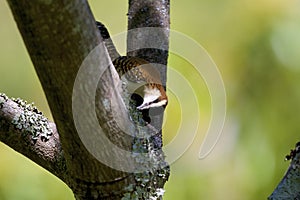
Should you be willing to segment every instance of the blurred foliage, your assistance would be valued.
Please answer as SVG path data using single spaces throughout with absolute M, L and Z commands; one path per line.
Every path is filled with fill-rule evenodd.
M 169 63 L 171 67 L 179 71 L 190 81 L 195 91 L 201 112 L 201 121 L 196 138 L 183 156 L 171 165 L 171 176 L 169 181 L 166 185 L 165 199 L 211 199 L 215 200 L 264 199 L 270 194 L 283 175 L 289 163 L 284 161 L 284 157 L 299 139 L 300 123 L 298 122 L 300 110 L 300 91 L 298 87 L 300 83 L 300 58 L 298 54 L 300 47 L 300 16 L 299 12 L 300 1 L 268 0 L 226 0 L 222 1 L 212 0 L 171 1 L 171 28 L 187 35 L 195 40 L 207 50 L 218 66 L 224 80 L 227 93 L 228 102 L 226 123 L 221 138 L 213 152 L 203 160 L 198 159 L 199 148 L 207 129 L 211 110 L 209 95 L 204 82 L 196 83 L 195 73 L 189 70 L 189 63 L 175 54 L 170 55 Z M 23 98 L 30 102 L 34 102 L 47 116 L 51 117 L 43 92 L 27 52 L 6 2 L 0 0 L 0 92 L 5 92 L 9 96 Z M 1 143 L 0 148 L 0 199 L 6 200 L 43 199 L 73 199 L 72 193 L 61 181 L 21 155 L 13 151 Z M 113 35 L 126 30 L 127 1 L 112 0 L 106 3 L 95 1 L 89 1 L 95 17 L 105 23 Z M 177 99 L 176 94 L 169 90 L 170 101 L 165 118 L 164 135 L 165 144 L 171 142 L 180 126 L 181 116 L 180 103 L 189 101 L 188 97 L 184 99 Z

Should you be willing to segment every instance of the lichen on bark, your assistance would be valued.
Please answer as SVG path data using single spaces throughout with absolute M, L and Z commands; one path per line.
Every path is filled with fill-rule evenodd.
M 30 134 L 31 137 L 33 141 L 35 141 L 39 138 L 43 141 L 48 141 L 50 137 L 53 133 L 49 125 L 48 120 L 47 118 L 43 116 L 42 112 L 41 112 L 35 107 L 33 103 L 29 104 L 28 105 L 26 101 L 19 98 L 12 98 L 13 101 L 16 102 L 21 109 L 21 112 L 16 115 L 13 119 L 11 123 L 14 124 L 15 128 L 20 130 L 23 134 Z

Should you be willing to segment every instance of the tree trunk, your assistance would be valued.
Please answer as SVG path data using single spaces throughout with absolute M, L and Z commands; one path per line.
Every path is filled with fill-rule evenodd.
M 163 187 L 169 176 L 169 169 L 162 152 L 161 131 L 153 134 L 150 124 L 141 129 L 132 124 L 127 116 L 128 111 L 117 88 L 119 81 L 106 49 L 103 45 L 88 4 L 85 0 L 65 0 L 61 1 L 41 0 L 8 0 L 8 2 L 41 83 L 49 104 L 55 123 L 50 122 L 34 107 L 21 100 L 10 99 L 0 94 L 0 140 L 51 172 L 67 184 L 72 190 L 76 199 L 140 199 L 161 198 L 163 193 Z M 129 12 L 129 28 L 149 26 L 153 26 L 165 28 L 169 28 L 169 1 L 154 0 L 148 2 L 130 1 Z M 150 51 L 137 51 L 135 55 L 141 57 L 146 56 L 148 60 L 166 64 L 168 55 L 167 51 L 148 50 Z M 168 48 L 168 30 L 164 28 L 162 39 Z M 161 127 L 163 112 L 155 120 L 156 127 Z M 165 68 L 159 71 L 166 83 Z M 135 38 L 128 38 L 128 45 L 135 43 Z M 135 109 L 129 111 L 132 116 L 139 114 Z M 144 135 L 144 138 L 135 138 L 136 135 Z M 148 11 L 141 13 L 141 8 Z M 147 39 L 143 37 L 141 41 Z

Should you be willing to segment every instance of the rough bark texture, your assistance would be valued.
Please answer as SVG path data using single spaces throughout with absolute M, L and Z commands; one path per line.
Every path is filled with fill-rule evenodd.
M 21 153 L 49 171 L 50 172 L 58 177 L 62 180 L 66 180 L 67 174 L 64 156 L 62 151 L 58 133 L 55 125 L 53 122 L 49 122 L 34 106 L 28 104 L 24 101 L 17 99 L 12 100 L 3 94 L 0 94 L 0 140 L 15 150 Z
M 45 93 L 54 119 L 59 132 L 61 144 L 63 149 L 69 176 L 66 183 L 70 186 L 78 199 L 83 198 L 88 198 L 92 199 L 96 197 L 110 195 L 105 193 L 110 191 L 102 190 L 99 195 L 100 188 L 107 182 L 118 180 L 129 175 L 125 173 L 114 170 L 102 164 L 89 153 L 81 142 L 74 125 L 72 113 L 72 96 L 73 86 L 77 72 L 83 61 L 90 51 L 100 43 L 100 38 L 87 2 L 82 0 L 67 0 L 58 2 L 44 1 L 16 1 L 12 0 L 8 1 L 19 29 L 21 33 L 30 56 L 40 80 Z M 113 81 L 108 70 L 103 75 L 106 82 Z M 82 99 L 87 98 L 82 95 Z M 103 89 L 100 86 L 99 90 Z M 112 83 L 106 85 L 113 85 Z
M 58 177 L 68 185 L 74 193 L 76 199 L 140 199 L 161 198 L 163 193 L 162 188 L 168 178 L 169 172 L 168 166 L 164 161 L 163 153 L 160 149 L 162 145 L 161 138 L 161 130 L 154 140 L 144 139 L 136 139 L 132 136 L 140 134 L 138 130 L 131 126 L 120 124 L 118 119 L 128 118 L 126 108 L 116 88 L 119 83 L 106 49 L 91 55 L 89 64 L 95 65 L 95 68 L 89 68 L 84 72 L 90 77 L 79 83 L 80 93 L 74 91 L 80 67 L 85 59 L 102 40 L 95 25 L 95 21 L 86 0 L 64 0 L 60 1 L 42 0 L 7 0 L 41 83 L 49 104 L 55 123 L 49 121 L 35 108 L 20 100 L 9 99 L 4 95 L 0 95 L 0 140 L 22 154 L 26 156 Z M 148 152 L 141 157 L 136 156 L 133 161 L 125 158 L 120 154 L 114 153 L 109 149 L 101 149 L 100 153 L 116 161 L 122 160 L 120 167 L 144 166 L 145 170 L 138 173 L 120 171 L 107 166 L 98 160 L 83 143 L 82 136 L 78 132 L 75 119 L 91 119 L 95 114 L 104 134 L 108 137 L 113 144 L 125 150 L 131 150 L 138 155 L 142 152 Z M 161 27 L 169 27 L 169 1 L 152 1 L 146 2 L 130 1 L 129 16 L 129 28 L 143 27 L 150 18 L 150 25 Z M 140 57 L 144 54 L 150 61 L 167 64 L 167 51 L 148 50 L 143 52 L 137 51 L 136 55 Z M 74 114 L 74 108 L 81 108 L 90 103 L 86 99 L 95 100 L 95 113 L 79 109 L 80 113 Z M 84 132 L 84 136 L 96 136 L 89 121 L 81 127 Z M 163 39 L 168 48 L 168 31 L 164 31 Z M 98 141 L 91 145 L 97 147 L 105 146 L 104 141 Z M 151 11 L 141 16 L 137 7 Z M 162 112 L 155 122 L 160 128 L 162 121 Z M 89 87 L 96 83 L 95 91 L 90 92 Z M 129 45 L 135 43 L 133 38 L 128 38 Z M 160 71 L 165 84 L 165 71 Z M 142 131 L 147 134 L 149 130 L 147 125 Z M 101 72 L 98 78 L 92 75 Z M 131 136 L 125 134 L 129 129 Z M 122 126 L 129 128 L 125 132 Z M 74 98 L 78 100 L 74 106 Z M 156 12 L 161 9 L 163 13 Z M 135 110 L 131 111 L 132 116 Z
M 129 56 L 134 56 L 138 57 L 143 58 L 153 64 L 157 69 L 160 73 L 163 85 L 166 86 L 166 67 L 162 67 L 162 65 L 166 66 L 168 58 L 169 39 L 170 17 L 170 10 L 169 8 L 170 4 L 170 0 L 153 0 L 145 1 L 133 0 L 129 0 L 128 25 L 128 30 L 136 29 L 132 33 L 127 35 L 127 51 Z M 163 117 L 163 111 L 154 111 L 151 117 L 153 126 L 154 125 L 159 131 L 161 128 Z M 158 135 L 154 139 L 157 147 L 162 147 L 161 135 L 161 131 L 160 131 Z M 161 44 L 159 46 L 155 44 L 156 48 L 144 48 L 151 46 L 153 42 Z M 155 27 L 158 29 L 147 29 L 147 27 Z
M 270 200 L 283 200 L 300 199 L 300 144 L 299 141 L 296 145 L 295 149 L 291 150 L 290 156 L 289 154 L 286 159 L 290 160 L 291 158 L 291 162 L 289 167 L 286 173 L 283 178 L 273 192 L 268 198 Z
M 127 55 L 142 58 L 153 64 L 160 73 L 162 84 L 166 86 L 166 68 L 168 57 L 169 39 L 170 17 L 169 19 L 170 9 L 169 10 L 170 0 L 151 0 L 147 1 L 133 0 L 129 0 L 128 22 L 127 47 Z M 158 109 L 154 108 L 149 110 L 149 114 L 151 118 L 151 124 L 158 132 L 155 134 L 150 136 L 148 142 L 152 145 L 147 149 L 155 149 L 151 152 L 156 155 L 154 161 L 149 161 L 152 162 L 157 163 L 156 166 L 151 166 L 153 170 L 149 170 L 141 174 L 137 174 L 134 178 L 141 176 L 143 181 L 147 176 L 151 176 L 149 187 L 157 189 L 152 192 L 156 193 L 156 197 L 162 198 L 160 192 L 163 192 L 162 188 L 169 176 L 169 165 L 164 161 L 163 152 L 161 151 L 162 145 L 162 135 L 163 109 Z

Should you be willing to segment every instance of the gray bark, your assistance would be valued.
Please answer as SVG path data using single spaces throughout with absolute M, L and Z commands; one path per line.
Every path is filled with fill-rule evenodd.
M 143 58 L 151 63 L 155 66 L 160 73 L 163 85 L 166 86 L 166 72 L 167 68 L 161 66 L 166 66 L 168 58 L 169 39 L 170 19 L 170 9 L 169 11 L 170 1 L 168 0 L 155 0 L 145 1 L 133 0 L 129 0 L 128 25 L 128 30 L 135 29 L 137 30 L 127 35 L 127 51 L 129 56 L 135 56 Z M 154 116 L 152 116 L 152 125 L 159 130 L 161 129 L 163 118 L 163 112 L 159 112 L 161 113 Z M 161 132 L 154 138 L 157 147 L 162 147 Z M 151 45 L 151 43 L 158 43 L 160 44 L 159 48 L 144 48 Z M 152 29 L 149 31 L 142 29 L 146 27 L 156 27 L 154 35 Z
M 139 146 L 139 142 L 146 142 L 137 140 L 125 133 L 116 120 L 126 116 L 127 110 L 115 87 L 118 83 L 113 66 L 109 64 L 108 68 L 103 68 L 101 63 L 111 63 L 107 51 L 100 52 L 91 58 L 93 64 L 103 71 L 96 88 L 95 97 L 85 88 L 93 84 L 95 80 L 85 80 L 86 84 L 82 84 L 82 95 L 74 94 L 73 87 L 79 69 L 85 59 L 95 47 L 101 43 L 102 39 L 97 30 L 88 3 L 83 0 L 65 0 L 61 1 L 41 0 L 26 1 L 22 0 L 7 0 L 41 83 L 49 104 L 55 123 L 49 121 L 35 108 L 29 106 L 20 100 L 11 100 L 4 95 L 0 95 L 0 140 L 14 149 L 48 170 L 67 184 L 72 190 L 76 199 L 132 199 L 136 198 L 147 199 L 151 197 L 161 198 L 161 190 L 169 175 L 168 165 L 164 162 L 163 152 L 157 146 L 161 147 L 161 133 L 152 140 L 147 140 L 147 151 L 153 154 L 156 159 L 154 165 L 150 159 L 139 159 L 140 164 L 147 166 L 143 172 L 136 173 L 120 171 L 107 166 L 94 157 L 84 145 L 76 128 L 74 118 L 72 107 L 72 99 L 78 98 L 77 106 L 85 106 L 87 97 L 96 99 L 95 107 L 97 119 L 104 133 L 114 144 L 126 150 L 141 151 L 132 146 Z M 153 24 L 160 24 L 159 14 L 153 11 L 161 9 L 168 10 L 162 17 L 167 19 L 166 24 L 162 24 L 162 28 L 168 26 L 169 2 L 161 1 L 154 1 L 150 4 L 130 1 L 129 14 L 139 16 L 138 10 L 131 9 L 138 5 L 151 11 L 143 16 L 144 20 L 151 19 Z M 167 63 L 167 52 L 161 57 L 150 51 L 147 55 L 162 63 Z M 122 160 L 122 167 L 135 165 L 121 155 L 114 154 L 113 160 Z M 92 124 L 84 124 L 85 135 L 93 135 Z M 93 118 L 93 113 L 81 112 L 79 117 L 85 119 Z M 102 149 L 100 153 L 107 156 L 111 155 L 111 149 Z M 142 24 L 143 18 L 138 22 L 132 22 L 132 27 Z M 128 127 L 132 134 L 137 131 L 134 127 Z M 89 68 L 86 73 L 91 74 L 96 72 Z M 164 39 L 168 45 L 168 33 Z M 102 146 L 101 141 L 94 146 Z M 134 110 L 129 114 L 134 115 Z M 149 131 L 147 128 L 141 131 Z M 132 38 L 127 41 L 131 43 Z M 163 119 L 161 114 L 159 120 Z M 148 163 L 152 163 L 149 168 Z
M 0 94 L 0 141 L 1 141 L 15 150 L 21 153 L 64 181 L 66 178 L 66 172 L 65 159 L 62 150 L 56 126 L 53 122 L 48 121 L 36 108 L 19 99 L 14 99 L 12 100 L 3 94 Z
M 291 162 L 289 167 L 287 171 L 282 179 L 271 195 L 267 198 L 270 200 L 281 200 L 300 199 L 300 147 L 300 143 L 297 143 L 295 149 L 291 150 L 291 154 L 286 157 L 291 160 Z

